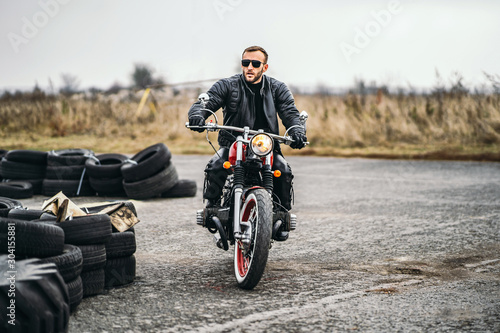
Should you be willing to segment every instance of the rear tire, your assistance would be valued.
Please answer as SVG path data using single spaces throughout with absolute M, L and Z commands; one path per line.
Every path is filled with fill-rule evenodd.
M 249 290 L 254 288 L 261 279 L 267 263 L 268 256 L 271 239 L 272 217 L 272 200 L 268 192 L 264 189 L 258 188 L 247 193 L 241 211 L 241 218 L 242 222 L 250 222 L 252 226 L 251 242 L 248 246 L 240 240 L 235 241 L 234 267 L 236 279 L 240 288 Z

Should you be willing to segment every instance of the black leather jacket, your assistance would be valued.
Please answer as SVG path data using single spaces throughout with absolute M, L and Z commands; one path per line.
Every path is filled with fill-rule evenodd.
M 234 126 L 241 127 L 248 126 L 252 127 L 255 121 L 254 94 L 248 86 L 242 74 L 238 74 L 231 77 L 219 80 L 207 92 L 210 98 L 207 104 L 207 108 L 215 112 L 220 108 L 223 108 L 223 124 L 229 126 Z M 294 125 L 300 125 L 299 116 L 299 112 L 296 107 L 292 94 L 285 84 L 273 78 L 263 75 L 263 84 L 260 92 L 262 96 L 264 112 L 266 116 L 270 132 L 275 134 L 279 134 L 278 115 L 287 129 Z M 228 146 L 234 141 L 236 134 L 234 133 L 230 134 L 225 131 L 219 131 L 218 141 L 220 146 Z M 211 113 L 202 111 L 200 102 L 198 101 L 192 105 L 187 116 L 202 116 L 206 119 Z M 295 127 L 289 131 L 290 136 L 297 132 L 301 132 L 305 134 L 303 128 L 299 127 Z

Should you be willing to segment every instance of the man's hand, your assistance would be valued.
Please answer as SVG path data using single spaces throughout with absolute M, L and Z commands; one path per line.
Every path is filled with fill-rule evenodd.
M 306 135 L 300 132 L 298 132 L 291 135 L 291 137 L 294 142 L 293 141 L 290 145 L 291 148 L 296 149 L 300 149 L 306 146 L 307 139 Z
M 201 126 L 205 125 L 205 120 L 202 116 L 196 115 L 194 115 L 188 118 L 189 122 L 189 126 Z M 194 131 L 201 132 L 205 131 L 205 129 L 203 128 L 189 128 Z

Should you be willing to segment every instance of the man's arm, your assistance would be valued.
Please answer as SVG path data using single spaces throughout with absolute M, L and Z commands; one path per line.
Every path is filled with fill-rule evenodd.
M 228 87 L 229 85 L 226 79 L 223 79 L 218 81 L 211 87 L 207 93 L 209 95 L 209 99 L 206 104 L 206 108 L 214 112 L 221 108 L 225 107 L 226 98 L 229 91 Z M 196 118 L 203 119 L 203 121 L 210 116 L 210 112 L 202 110 L 200 101 L 196 101 L 191 107 L 188 113 L 188 118 L 191 119 Z
M 301 125 L 300 118 L 300 114 L 297 108 L 292 94 L 288 88 L 284 83 L 280 83 L 275 93 L 277 111 L 282 121 L 284 126 L 288 129 L 293 126 L 295 127 L 291 128 L 289 133 L 294 141 L 290 146 L 295 149 L 300 149 L 304 147 L 307 140 L 306 133 L 305 129 Z
M 275 92 L 275 103 L 279 116 L 282 120 L 283 124 L 287 129 L 295 125 L 300 125 L 300 114 L 297 108 L 292 94 L 288 88 L 284 83 L 280 83 L 278 87 Z

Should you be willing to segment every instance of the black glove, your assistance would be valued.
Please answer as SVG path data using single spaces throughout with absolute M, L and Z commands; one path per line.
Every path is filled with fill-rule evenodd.
M 189 126 L 201 126 L 205 125 L 205 120 L 202 116 L 196 115 L 194 115 L 188 118 L 189 122 Z M 189 128 L 194 131 L 201 132 L 205 131 L 205 129 L 203 128 Z
M 291 148 L 296 149 L 300 149 L 306 146 L 307 139 L 306 135 L 300 132 L 297 132 L 291 135 L 291 137 L 294 142 L 293 141 L 290 145 Z

